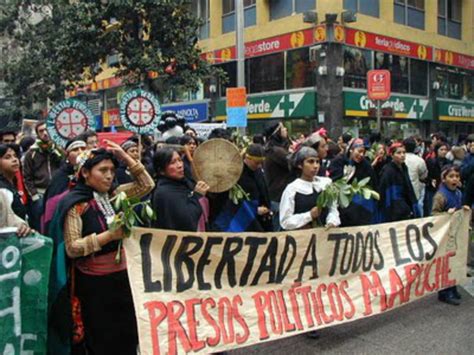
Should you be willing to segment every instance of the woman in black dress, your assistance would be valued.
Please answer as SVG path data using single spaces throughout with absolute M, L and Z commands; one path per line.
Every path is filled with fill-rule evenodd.
M 182 231 L 197 231 L 199 222 L 203 211 L 199 199 L 205 195 L 210 188 L 204 181 L 198 181 L 194 187 L 190 181 L 185 178 L 184 165 L 180 155 L 178 151 L 172 148 L 167 147 L 158 150 L 154 157 L 154 168 L 158 176 L 156 188 L 152 196 L 152 207 L 157 213 L 157 218 L 152 224 L 153 228 L 168 229 Z
M 369 182 L 367 186 L 374 190 L 377 189 L 378 183 L 376 174 L 368 160 L 365 157 L 366 150 L 363 140 L 358 138 L 352 140 L 349 144 L 348 149 L 346 154 L 336 157 L 332 162 L 329 168 L 331 180 L 335 181 L 342 178 L 346 178 L 348 183 L 352 184 L 355 179 L 359 182 L 366 178 L 370 178 Z M 366 199 L 360 194 L 356 194 L 347 208 L 341 208 L 339 209 L 342 226 L 357 226 L 373 224 L 377 222 L 377 205 L 375 199 Z
M 391 222 L 404 220 L 419 217 L 420 213 L 418 209 L 418 205 L 415 193 L 409 177 L 407 168 L 405 164 L 406 152 L 405 148 L 402 144 L 397 142 L 391 145 L 389 152 L 392 158 L 391 162 L 386 165 L 383 170 L 379 185 L 380 195 L 380 209 L 382 213 L 381 218 L 383 222 Z
M 75 287 L 80 303 L 85 332 L 85 344 L 89 354 L 136 354 L 138 339 L 134 307 L 127 272 L 124 252 L 119 242 L 124 236 L 121 228 L 113 229 L 109 227 L 116 216 L 109 197 L 119 192 L 125 192 L 128 197 L 143 197 L 154 187 L 153 181 L 141 163 L 133 159 L 118 145 L 107 140 L 108 148 L 85 152 L 79 158 L 79 175 L 77 184 L 59 203 L 57 209 L 59 216 L 54 218 L 51 228 L 56 229 L 55 224 L 59 223 L 63 231 L 65 249 L 68 257 L 74 261 Z M 113 184 L 118 163 L 116 158 L 125 162 L 134 178 L 132 183 L 121 185 L 114 189 Z M 53 304 L 51 314 L 58 316 L 55 311 Z M 120 260 L 116 259 L 117 254 L 121 256 Z M 59 329 L 58 334 L 63 330 Z

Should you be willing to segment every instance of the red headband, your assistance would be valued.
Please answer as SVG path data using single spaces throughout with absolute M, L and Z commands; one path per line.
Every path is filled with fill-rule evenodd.
M 390 147 L 388 153 L 390 154 L 388 155 L 393 155 L 394 151 L 395 152 L 397 148 L 403 147 L 405 146 L 401 143 L 399 142 L 395 142 L 397 143 L 393 143 Z

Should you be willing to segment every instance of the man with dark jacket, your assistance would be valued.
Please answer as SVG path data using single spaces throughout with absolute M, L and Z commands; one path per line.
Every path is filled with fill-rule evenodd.
M 55 171 L 60 167 L 62 160 L 62 153 L 57 149 L 55 144 L 51 141 L 47 131 L 45 122 L 38 122 L 35 127 L 37 138 L 36 142 L 31 147 L 25 155 L 24 162 L 24 168 L 23 172 L 26 188 L 31 198 L 31 204 L 30 208 L 31 214 L 31 227 L 37 230 L 40 230 L 40 218 L 43 208 L 43 196 L 48 186 Z

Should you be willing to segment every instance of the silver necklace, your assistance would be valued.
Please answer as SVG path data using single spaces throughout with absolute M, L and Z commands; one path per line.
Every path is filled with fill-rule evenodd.
M 112 223 L 115 216 L 115 212 L 111 203 L 109 197 L 108 193 L 101 194 L 97 192 L 93 191 L 93 196 L 94 198 L 97 203 L 99 209 L 103 214 L 106 220 L 109 225 Z

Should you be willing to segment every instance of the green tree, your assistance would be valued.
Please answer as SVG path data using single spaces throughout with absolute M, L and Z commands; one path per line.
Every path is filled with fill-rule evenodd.
M 43 102 L 48 98 L 56 102 L 62 98 L 64 91 L 87 80 L 93 80 L 103 69 L 108 57 L 114 55 L 118 59 L 116 63 L 117 73 L 128 85 L 143 85 L 160 95 L 172 88 L 196 90 L 200 81 L 213 75 L 222 75 L 200 58 L 200 50 L 196 47 L 200 22 L 189 9 L 191 0 L 10 0 L 0 14 L 0 33 L 5 33 L 15 42 L 18 49 L 6 62 L 2 69 L 13 98 L 20 107 L 31 107 L 33 102 Z

